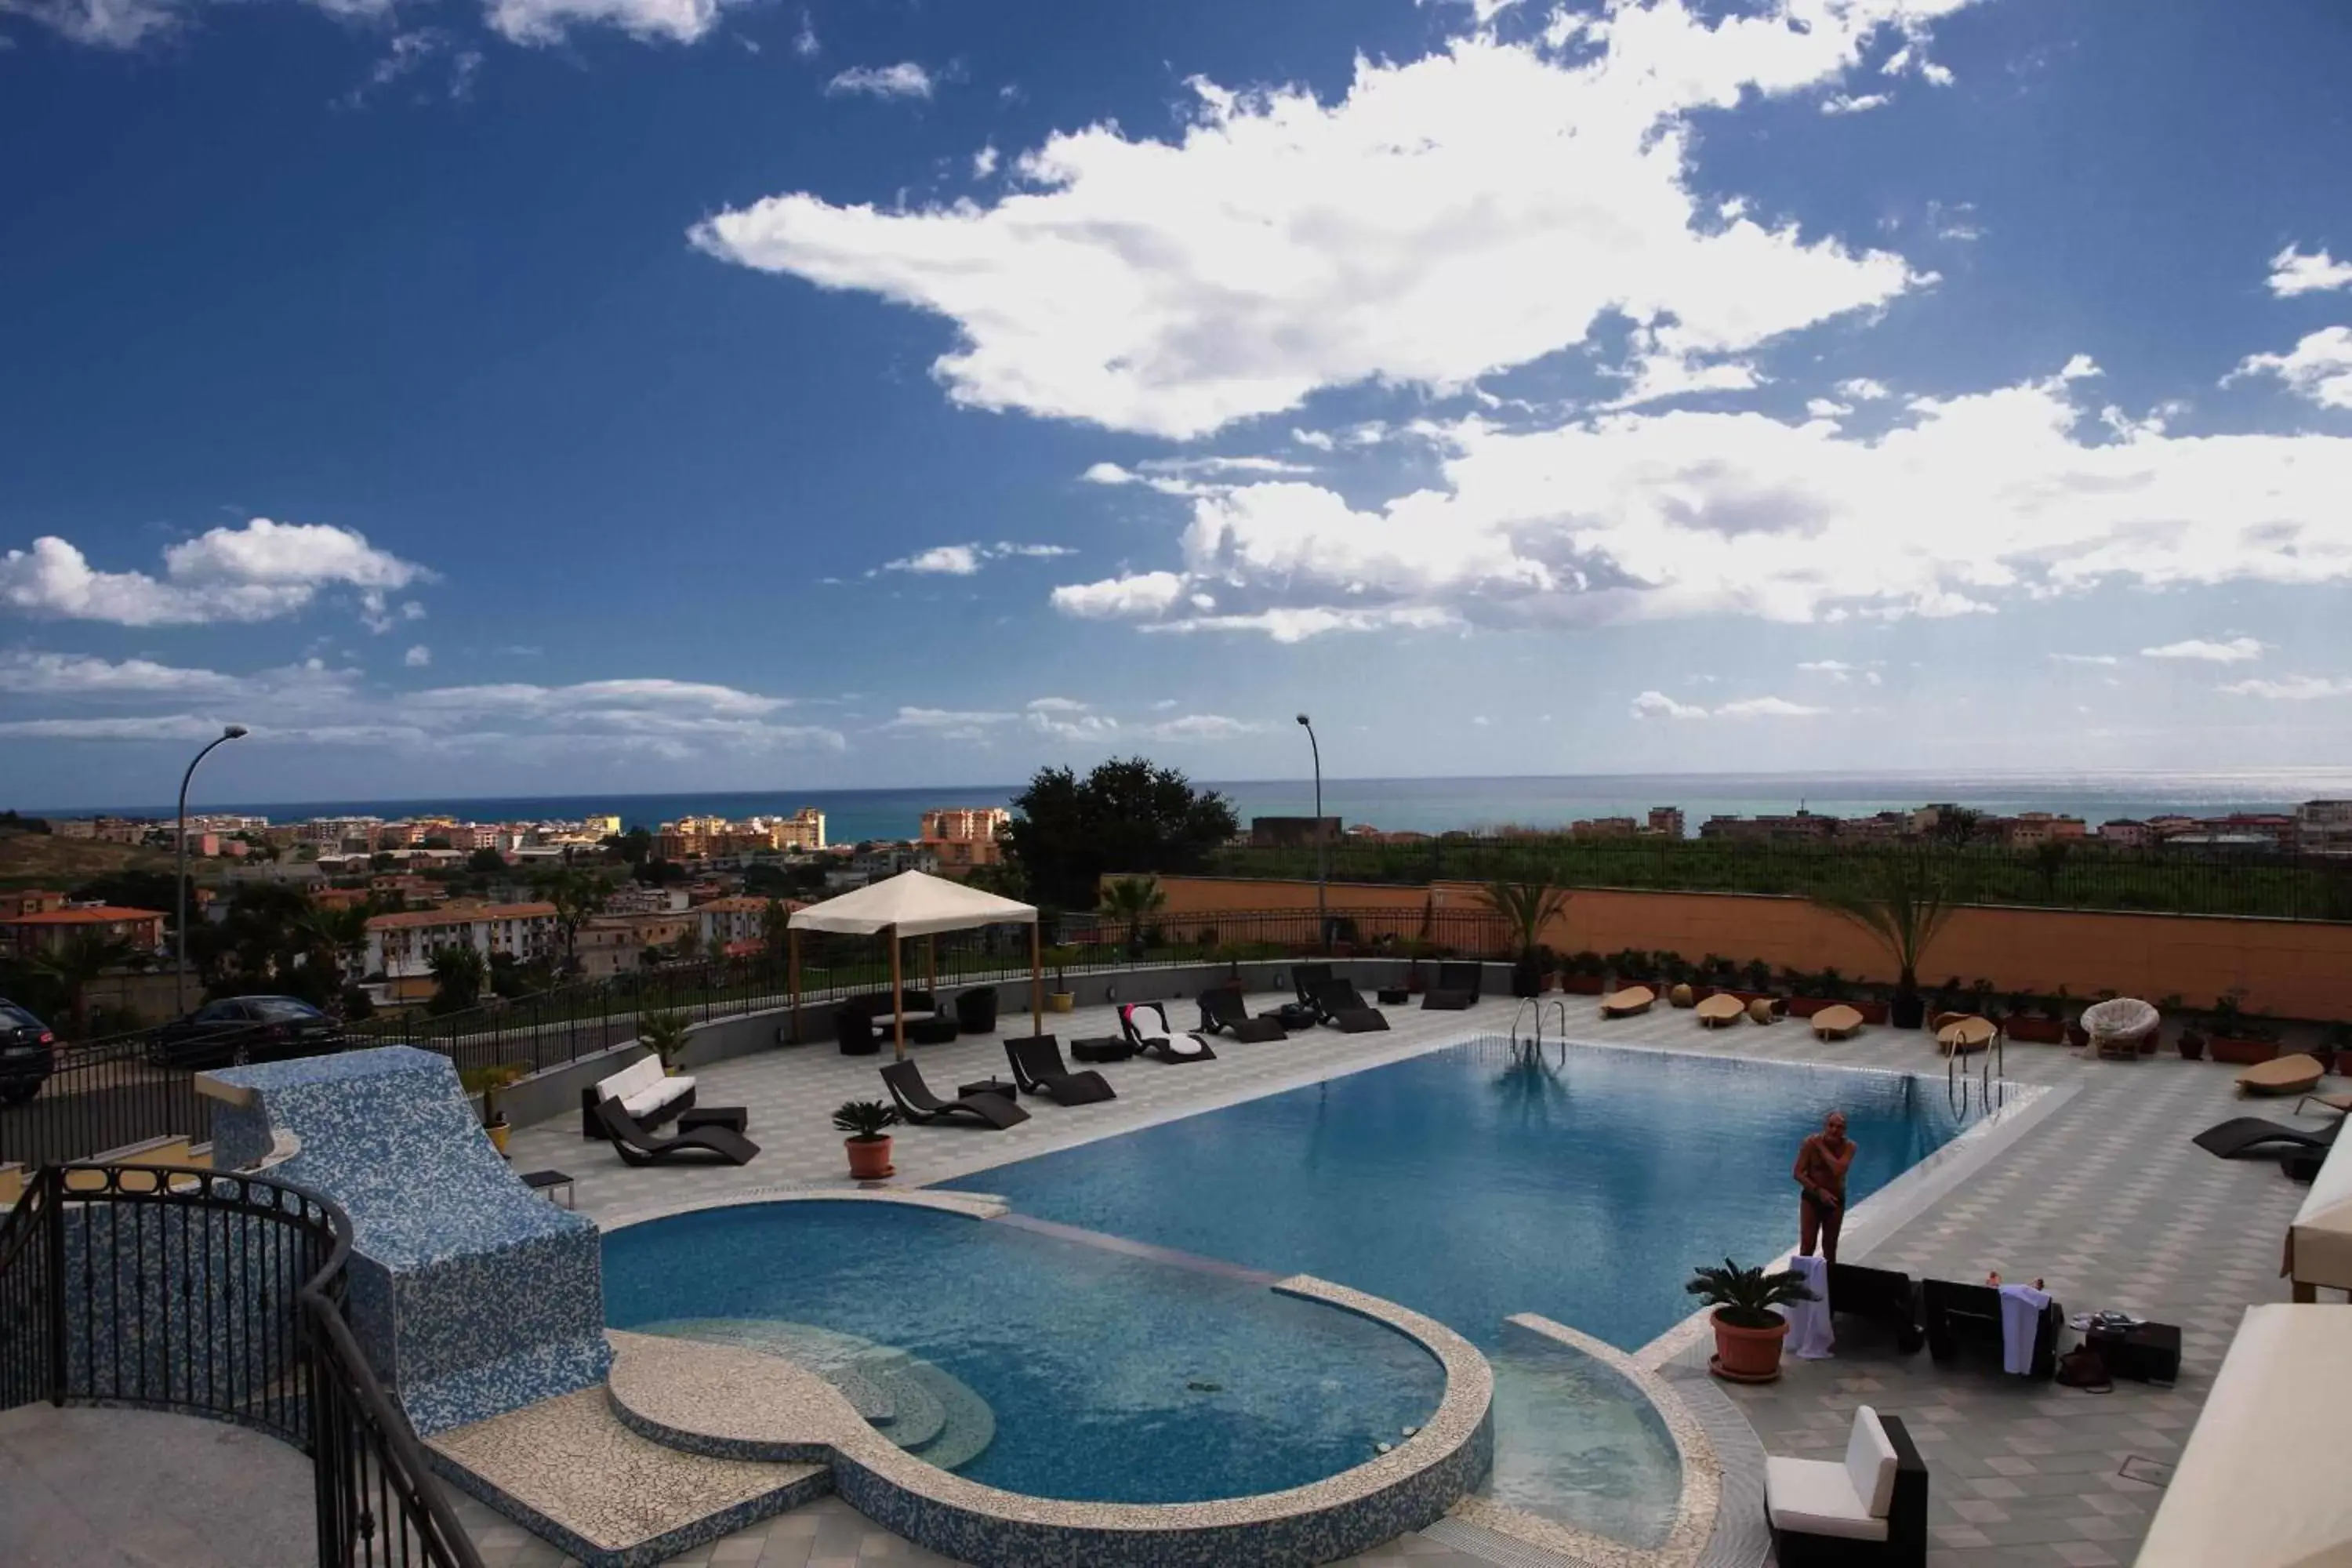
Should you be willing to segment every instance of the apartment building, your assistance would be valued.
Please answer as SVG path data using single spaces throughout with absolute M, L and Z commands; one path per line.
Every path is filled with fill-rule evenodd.
M 2302 804 L 2296 814 L 2298 847 L 2307 851 L 2334 854 L 2352 853 L 2352 800 L 2315 800 Z
M 2042 812 L 2027 812 L 2001 823 L 2005 841 L 2011 848 L 2030 848 L 2050 842 L 2080 842 L 2087 835 L 2087 825 L 2082 818 Z
M 1646 830 L 1649 834 L 1680 839 L 1685 836 L 1685 818 L 1684 811 L 1679 806 L 1654 806 L 1648 809 Z
M 89 936 L 125 942 L 142 952 L 152 952 L 162 948 L 164 915 L 158 911 L 100 904 L 74 905 L 64 902 L 64 895 L 37 891 L 30 895 L 9 895 L 16 910 L 0 920 L 0 946 L 20 956 L 56 952 L 79 938 Z
M 717 898 L 697 906 L 690 911 L 698 921 L 702 950 L 706 953 L 724 953 L 739 956 L 757 952 L 762 944 L 770 900 L 762 897 L 738 895 Z M 787 904 L 787 910 L 802 907 L 798 904 Z
M 439 909 L 379 915 L 368 920 L 366 971 L 395 982 L 429 975 L 433 952 L 446 946 L 471 946 L 487 961 L 497 952 L 512 953 L 520 963 L 555 956 L 558 943 L 554 905 L 543 901 L 509 904 L 450 904 Z
M 2102 845 L 2120 848 L 2144 848 L 2154 841 L 2147 822 L 2136 819 L 2112 819 L 2098 826 L 2097 839 Z
M 648 951 L 673 948 L 688 931 L 698 929 L 694 913 L 682 909 L 606 914 L 593 917 L 577 931 L 573 952 L 582 974 L 588 978 L 606 978 L 641 967 Z

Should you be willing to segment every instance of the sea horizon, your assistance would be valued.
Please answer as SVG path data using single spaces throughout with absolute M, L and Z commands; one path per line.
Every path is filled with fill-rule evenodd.
M 2288 808 L 2305 800 L 2352 794 L 2352 764 L 2348 766 L 2191 771 L 2167 770 L 1777 772 L 1486 775 L 1323 779 L 1324 813 L 1383 829 L 1431 832 L 1516 826 L 1545 828 L 1598 816 L 1643 816 L 1651 806 L 1678 806 L 1692 834 L 1707 816 L 1784 814 L 1802 809 L 1847 817 L 1941 801 L 2002 814 L 2040 810 L 2099 821 L 2178 812 L 2200 816 Z M 574 820 L 591 815 L 616 815 L 633 827 L 692 815 L 774 816 L 810 806 L 825 813 L 831 842 L 914 837 L 926 808 L 1009 805 L 1024 785 L 997 783 L 841 789 L 761 788 L 528 795 L 458 795 L 399 798 L 258 802 L 191 801 L 191 814 L 236 813 L 290 822 L 328 816 L 448 816 L 473 821 Z M 1309 816 L 1315 807 L 1311 777 L 1193 781 L 1225 795 L 1244 825 L 1254 816 Z M 17 808 L 24 816 L 171 817 L 172 805 Z

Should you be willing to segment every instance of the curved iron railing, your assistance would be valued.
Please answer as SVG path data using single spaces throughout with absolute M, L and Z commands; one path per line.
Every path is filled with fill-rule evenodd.
M 323 1568 L 480 1568 L 480 1560 L 430 1471 L 416 1436 L 379 1384 L 344 1316 L 351 1222 L 332 1200 L 290 1183 L 191 1168 L 81 1164 L 44 1166 L 0 1224 L 0 1410 L 43 1400 L 167 1410 L 251 1426 L 311 1456 L 319 1560 Z

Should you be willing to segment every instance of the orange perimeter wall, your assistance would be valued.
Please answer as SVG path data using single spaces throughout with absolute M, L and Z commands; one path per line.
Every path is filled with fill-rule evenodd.
M 1988 978 L 2000 990 L 2053 993 L 2062 985 L 2084 1000 L 2104 989 L 2150 999 L 2176 994 L 2202 1006 L 2233 987 L 2247 991 L 2247 1006 L 2291 1018 L 2352 1019 L 2352 924 L 1971 906 L 1956 913 L 1928 954 L 1921 980 Z M 1883 948 L 1849 922 L 1801 899 L 1780 896 L 1582 889 L 1576 891 L 1544 939 L 1556 951 L 1671 950 L 1693 960 L 1712 953 L 1808 970 L 1835 967 L 1846 975 L 1891 982 L 1891 966 Z M 1315 910 L 1316 885 L 1305 881 L 1162 876 L 1168 920 L 1223 913 Z M 1395 910 L 1399 934 L 1412 935 L 1426 900 L 1444 911 L 1484 910 L 1475 884 L 1439 882 L 1429 888 L 1335 882 L 1328 889 L 1329 908 L 1350 912 Z

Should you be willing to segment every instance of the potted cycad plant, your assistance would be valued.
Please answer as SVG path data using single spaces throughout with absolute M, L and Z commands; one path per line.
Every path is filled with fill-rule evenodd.
M 497 1105 L 495 1097 L 498 1091 L 520 1080 L 529 1071 L 523 1063 L 509 1062 L 467 1069 L 460 1074 L 462 1087 L 469 1093 L 478 1093 L 482 1100 L 482 1125 L 492 1144 L 502 1156 L 506 1154 L 511 1129 L 505 1114 Z
M 1761 1267 L 1743 1268 L 1727 1257 L 1721 1267 L 1699 1267 L 1685 1289 L 1715 1310 L 1711 1315 L 1717 1348 L 1709 1370 L 1727 1380 L 1752 1383 L 1770 1382 L 1779 1376 L 1782 1344 L 1790 1324 L 1774 1308 L 1817 1299 L 1798 1274 L 1791 1269 L 1768 1274 Z
M 841 1105 L 832 1116 L 835 1128 L 850 1135 L 844 1141 L 852 1178 L 861 1180 L 878 1180 L 895 1173 L 890 1158 L 892 1140 L 886 1130 L 899 1121 L 896 1109 L 877 1100 L 849 1100 Z
M 1057 1013 L 1070 1013 L 1075 1006 L 1075 996 L 1066 984 L 1066 969 L 1077 956 L 1075 949 L 1066 945 L 1056 945 L 1044 950 L 1040 957 L 1053 973 L 1054 984 L 1046 998 L 1048 1009 Z
M 2231 988 L 2216 1001 L 2208 1019 L 2208 1044 L 2212 1061 L 2241 1066 L 2257 1065 L 2275 1058 L 2278 1049 L 2278 1031 L 2273 1026 L 2243 1010 L 2244 988 Z

